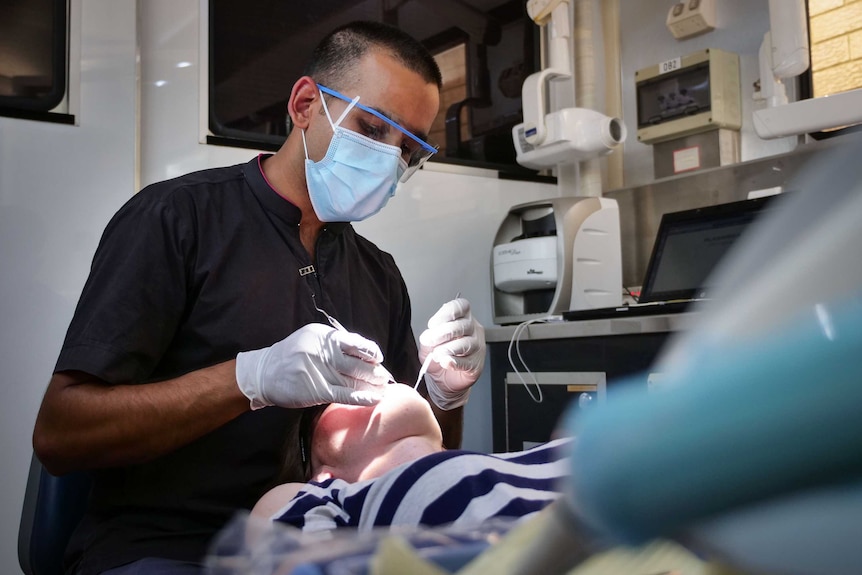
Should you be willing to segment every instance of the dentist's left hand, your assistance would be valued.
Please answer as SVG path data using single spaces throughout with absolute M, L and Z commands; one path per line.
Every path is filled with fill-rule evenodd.
M 239 388 L 250 401 L 252 409 L 275 405 L 290 408 L 299 408 L 328 403 L 342 403 L 358 405 L 373 405 L 380 401 L 383 386 L 388 382 L 391 376 L 381 364 L 383 356 L 377 344 L 355 333 L 336 330 L 329 326 L 315 323 L 304 326 L 283 340 L 265 348 L 239 353 L 236 359 L 236 377 Z
M 431 400 L 441 409 L 450 410 L 464 405 L 467 401 L 471 386 L 477 381 L 484 367 L 486 348 L 483 326 L 471 315 L 469 301 L 463 298 L 458 298 L 444 304 L 428 321 L 428 327 L 419 337 L 419 357 L 423 362 L 429 354 L 433 356 L 427 372 L 426 383 Z

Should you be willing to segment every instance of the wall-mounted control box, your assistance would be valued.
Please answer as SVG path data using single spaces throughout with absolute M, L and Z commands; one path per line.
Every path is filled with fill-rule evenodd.
M 739 58 L 737 54 L 710 48 L 670 60 L 636 71 L 635 75 L 637 104 L 638 140 L 645 143 L 655 143 L 720 128 L 739 130 L 741 126 L 741 107 Z

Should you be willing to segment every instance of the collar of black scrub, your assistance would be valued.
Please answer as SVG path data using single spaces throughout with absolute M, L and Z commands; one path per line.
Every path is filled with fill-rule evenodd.
M 292 226 L 298 226 L 301 220 L 302 214 L 299 208 L 276 192 L 266 179 L 262 169 L 262 161 L 273 154 L 260 154 L 255 158 L 249 161 L 243 168 L 243 175 L 250 188 L 265 209 L 273 214 L 281 220 Z M 325 224 L 324 230 L 337 236 L 350 226 L 350 222 L 330 222 Z

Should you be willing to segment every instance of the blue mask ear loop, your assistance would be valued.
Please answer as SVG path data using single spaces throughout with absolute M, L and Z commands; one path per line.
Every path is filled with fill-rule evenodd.
M 357 96 L 350 102 L 336 122 L 333 122 L 327 106 L 325 102 L 325 98 L 322 92 L 320 92 L 321 101 L 328 120 L 334 132 L 346 116 L 354 107 L 358 102 L 361 96 Z M 308 154 L 305 133 L 305 129 L 301 130 L 306 159 L 308 159 Z

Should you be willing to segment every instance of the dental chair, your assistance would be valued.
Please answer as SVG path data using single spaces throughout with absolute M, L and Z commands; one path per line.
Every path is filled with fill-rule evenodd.
M 54 476 L 47 472 L 35 454 L 32 455 L 18 535 L 18 551 L 19 565 L 25 575 L 63 575 L 63 557 L 70 535 L 83 517 L 91 485 L 91 477 L 86 472 L 72 473 L 60 477 Z
M 697 324 L 672 340 L 650 372 L 663 374 L 660 385 L 648 392 L 642 380 L 618 383 L 603 406 L 588 413 L 568 413 L 562 427 L 576 438 L 566 499 L 574 516 L 612 544 L 637 545 L 656 538 L 676 540 L 699 554 L 748 573 L 854 575 L 862 572 L 862 253 L 858 247 L 862 240 L 862 138 L 811 162 L 789 189 L 795 190 L 742 241 L 716 271 L 717 298 L 701 306 Z
M 584 523 L 616 544 L 639 545 L 654 539 L 673 539 L 704 558 L 734 567 L 743 573 L 855 575 L 862 572 L 862 342 L 862 305 L 835 308 L 831 334 L 809 330 L 796 331 L 732 353 L 689 356 L 692 368 L 676 370 L 670 385 L 678 387 L 648 392 L 634 388 L 609 397 L 605 413 L 584 414 L 571 422 L 577 437 L 572 460 L 570 502 Z

